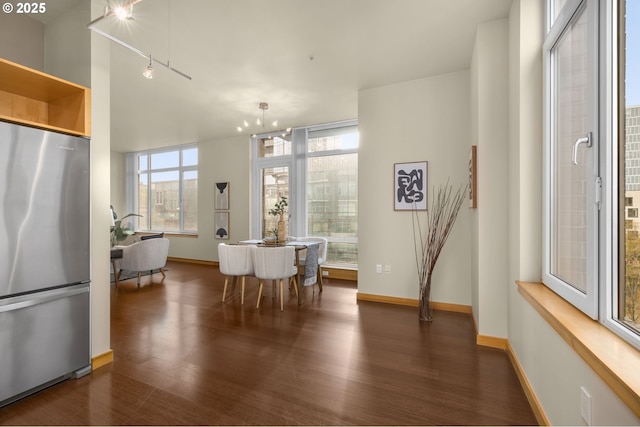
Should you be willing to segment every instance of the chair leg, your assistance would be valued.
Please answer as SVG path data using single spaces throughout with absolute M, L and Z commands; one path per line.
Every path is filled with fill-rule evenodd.
M 138 273 L 137 284 L 138 288 L 140 288 L 141 274 L 140 270 Z
M 226 295 L 227 290 L 228 280 L 228 276 L 225 276 L 225 281 L 223 293 L 222 301 L 224 304 Z
M 298 297 L 299 299 L 299 292 L 297 284 L 296 276 L 295 275 L 290 277 L 290 284 L 293 284 L 293 287 L 295 291 L 297 299 Z
M 242 276 L 241 293 L 241 305 L 245 304 L 244 303 L 245 284 L 245 276 Z
M 282 277 L 279 281 L 280 287 L 280 295 L 281 311 L 283 311 L 284 298 L 283 285 L 283 280 Z
M 318 278 L 319 292 L 322 292 L 323 288 L 322 270 L 320 266 L 318 266 Z
M 263 291 L 263 283 L 264 283 L 262 279 L 260 279 L 259 282 L 259 290 L 257 303 L 256 308 L 259 309 Z
M 164 279 L 165 276 L 166 278 L 165 272 L 163 268 L 160 268 L 160 271 Z

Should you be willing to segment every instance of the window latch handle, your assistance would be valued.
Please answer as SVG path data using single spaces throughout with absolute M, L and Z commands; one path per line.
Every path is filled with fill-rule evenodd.
M 587 147 L 592 147 L 591 132 L 590 132 L 584 137 L 579 138 L 574 142 L 573 146 L 572 161 L 573 165 L 578 165 L 577 155 L 578 147 L 582 144 L 587 144 Z

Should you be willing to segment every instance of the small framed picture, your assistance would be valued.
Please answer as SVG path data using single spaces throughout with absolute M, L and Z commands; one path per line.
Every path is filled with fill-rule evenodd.
M 215 206 L 214 206 L 216 210 L 229 210 L 229 182 L 219 182 L 214 185 L 216 186 L 215 191 Z
M 469 208 L 477 208 L 477 145 L 472 145 L 470 150 L 469 157 Z
M 214 212 L 214 219 L 215 235 L 216 239 L 229 240 L 229 212 Z
M 400 211 L 403 210 L 427 210 L 427 161 L 406 163 L 398 163 L 394 164 L 394 210 Z

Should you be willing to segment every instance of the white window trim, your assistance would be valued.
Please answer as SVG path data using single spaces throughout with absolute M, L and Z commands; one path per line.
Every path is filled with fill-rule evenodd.
M 599 65 L 599 104 L 600 114 L 598 120 L 600 144 L 600 176 L 602 180 L 602 203 L 599 220 L 599 234 L 598 261 L 599 269 L 596 292 L 598 313 L 595 317 L 601 324 L 637 349 L 640 349 L 640 334 L 618 320 L 618 289 L 620 281 L 620 262 L 624 262 L 624 253 L 620 253 L 619 239 L 620 209 L 625 209 L 624 202 L 620 200 L 619 175 L 620 171 L 619 158 L 620 152 L 619 135 L 618 52 L 618 2 L 614 1 L 600 1 L 598 10 L 600 35 L 598 36 L 600 52 L 598 56 Z M 548 175 L 549 171 L 548 154 L 544 151 L 544 203 L 548 201 Z M 549 214 L 545 206 L 544 217 L 545 248 L 548 244 L 547 238 L 549 231 Z M 544 120 L 545 139 L 549 137 L 549 116 L 545 113 Z M 548 255 L 545 251 L 543 255 L 543 271 L 548 271 Z M 548 70 L 548 47 L 545 42 L 545 70 Z M 549 91 L 548 71 L 545 74 L 545 91 Z M 568 20 L 571 16 L 567 14 L 565 8 L 565 13 L 560 15 L 558 19 Z M 577 7 L 579 0 L 568 0 L 567 4 Z M 545 281 L 546 285 L 564 298 L 568 300 Z M 543 150 L 548 150 L 545 142 Z M 548 33 L 553 36 L 552 29 Z
M 586 285 L 586 292 L 580 291 L 560 280 L 551 273 L 551 229 L 552 181 L 553 149 L 550 142 L 553 136 L 554 99 L 550 96 L 554 82 L 552 74 L 553 68 L 551 51 L 559 40 L 576 13 L 586 6 L 589 22 L 595 21 L 597 25 L 599 7 L 593 6 L 598 0 L 568 0 L 553 24 L 549 21 L 550 28 L 547 33 L 543 47 L 545 106 L 544 122 L 543 167 L 543 265 L 542 277 L 545 284 L 569 302 L 594 319 L 598 319 L 598 258 L 599 244 L 587 247 L 591 254 L 586 258 L 596 260 L 590 267 L 592 270 Z M 594 113 L 592 134 L 594 139 L 594 150 L 599 150 L 601 136 L 599 130 L 598 107 Z M 590 41 L 591 49 L 595 49 L 594 61 L 591 65 L 594 71 L 599 70 L 598 57 L 598 36 L 597 32 Z M 597 224 L 594 224 L 592 238 L 597 242 L 599 237 Z M 599 97 L 596 84 L 592 95 L 597 105 Z M 598 83 L 599 76 L 597 71 L 594 80 Z M 553 0 L 548 0 L 547 4 L 549 9 Z
M 294 236 L 304 236 L 308 235 L 306 182 L 307 172 L 307 159 L 313 157 L 321 157 L 333 155 L 358 153 L 359 148 L 308 153 L 308 136 L 309 132 L 327 129 L 332 129 L 344 127 L 357 127 L 357 120 L 346 120 L 299 128 L 292 129 L 291 134 L 292 147 L 290 156 L 281 156 L 265 158 L 259 158 L 257 141 L 264 138 L 281 136 L 282 132 L 272 132 L 251 136 L 251 174 L 250 239 L 262 239 L 262 234 L 260 218 L 263 210 L 261 197 L 256 197 L 260 192 L 262 178 L 258 172 L 261 168 L 270 167 L 289 167 L 290 173 L 289 185 L 290 205 L 289 232 Z M 333 238 L 332 242 L 357 243 L 357 238 Z M 355 264 L 340 264 L 338 268 L 357 268 Z
M 606 200 L 601 226 L 604 244 L 601 250 L 601 254 L 604 261 L 600 281 L 603 285 L 599 288 L 601 323 L 610 330 L 640 350 L 640 334 L 618 320 L 618 288 L 620 280 L 619 262 L 624 262 L 624 255 L 619 252 L 619 232 L 620 224 L 619 209 L 626 210 L 624 204 L 619 198 L 620 193 L 618 176 L 620 172 L 619 157 L 619 131 L 618 56 L 618 5 L 617 1 L 606 1 L 602 8 L 601 16 L 605 16 L 601 26 L 604 30 L 603 55 L 602 65 L 605 74 L 603 94 L 605 115 L 602 120 L 602 125 L 607 142 L 604 146 L 603 153 L 603 181 L 609 184 L 603 186 L 603 200 Z
M 198 171 L 198 165 L 183 166 L 183 151 L 190 149 L 199 148 L 197 143 L 181 145 L 127 153 L 125 162 L 126 170 L 126 204 L 128 212 L 138 212 L 138 179 L 139 173 L 137 160 L 139 155 L 147 155 L 150 167 L 151 155 L 156 154 L 179 151 L 179 166 L 175 167 L 160 169 L 147 169 L 147 171 L 157 172 L 178 170 L 179 176 L 179 192 L 180 196 L 179 205 L 180 212 L 179 221 L 179 230 L 168 232 L 174 234 L 197 234 L 199 230 L 184 230 L 184 218 L 182 214 L 184 201 L 183 192 L 183 178 L 184 172 L 191 171 Z M 135 231 L 146 232 L 163 232 L 166 230 L 141 229 L 137 218 L 135 217 L 134 225 Z M 147 210 L 151 213 L 152 206 L 152 202 L 149 197 L 147 200 Z M 150 226 L 148 217 L 146 223 Z M 149 175 L 149 184 L 151 183 Z

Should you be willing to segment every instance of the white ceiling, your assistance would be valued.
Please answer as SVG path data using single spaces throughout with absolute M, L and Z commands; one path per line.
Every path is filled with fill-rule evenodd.
M 271 107 L 265 114 L 268 120 L 277 119 L 279 129 L 356 118 L 358 90 L 469 68 L 477 24 L 507 16 L 511 0 L 159 0 L 146 0 L 134 6 L 134 19 L 123 24 L 114 18 L 100 22 L 100 28 L 162 61 L 170 60 L 172 66 L 193 77 L 190 81 L 154 63 L 155 77 L 151 81 L 140 75 L 147 65 L 145 59 L 111 41 L 111 128 L 112 150 L 122 152 L 237 136 L 236 128 L 245 119 L 253 121 L 262 113 L 257 104 L 266 100 Z M 247 135 L 256 132 L 254 128 L 243 133 Z M 55 0 L 71 3 L 75 0 Z

